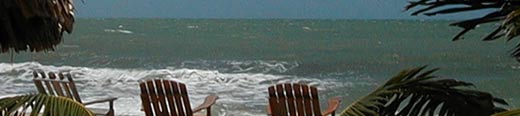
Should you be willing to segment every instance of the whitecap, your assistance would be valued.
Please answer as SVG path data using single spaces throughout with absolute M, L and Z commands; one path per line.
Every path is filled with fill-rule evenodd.
M 188 25 L 190 26 L 186 26 L 186 28 L 193 29 L 199 28 L 199 26 L 195 25 Z
M 309 27 L 305 26 L 301 28 L 308 31 L 309 31 L 313 30 Z
M 117 29 L 117 33 L 118 32 L 125 34 L 133 34 L 133 32 L 129 30 Z
M 178 81 L 186 84 L 190 97 L 193 106 L 200 104 L 207 95 L 215 94 L 219 96 L 218 102 L 215 106 L 213 111 L 218 114 L 225 115 L 260 115 L 265 114 L 265 108 L 267 104 L 267 87 L 279 83 L 305 83 L 310 85 L 317 86 L 320 91 L 334 88 L 320 85 L 345 85 L 334 80 L 328 79 L 306 78 L 288 75 L 278 75 L 258 73 L 225 73 L 215 70 L 208 70 L 168 67 L 163 69 L 129 69 L 99 68 L 64 66 L 43 65 L 36 62 L 13 63 L 0 63 L 0 91 L 0 95 L 13 94 L 22 94 L 36 91 L 32 82 L 32 70 L 38 70 L 60 72 L 70 72 L 74 74 L 77 87 L 84 102 L 100 98 L 113 97 L 120 98 L 115 102 L 115 106 L 117 115 L 142 115 L 139 94 L 139 82 L 147 79 L 158 78 Z M 278 64 L 269 64 L 270 67 L 278 67 L 273 69 L 282 71 L 288 69 Z M 92 107 L 106 107 L 104 103 Z M 238 62 L 233 63 L 242 64 Z
M 119 29 L 104 29 L 104 32 L 115 33 L 129 34 L 133 34 L 133 32 L 129 30 Z
M 104 29 L 104 32 L 112 32 L 112 33 L 117 31 L 113 29 Z

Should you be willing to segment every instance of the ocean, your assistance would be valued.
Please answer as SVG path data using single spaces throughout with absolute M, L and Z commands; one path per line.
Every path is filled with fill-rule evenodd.
M 267 102 L 267 87 L 279 83 L 303 83 L 318 87 L 322 106 L 325 109 L 327 99 L 340 95 L 342 102 L 337 114 L 355 100 L 367 94 L 388 79 L 404 69 L 428 65 L 428 69 L 441 68 L 435 75 L 445 78 L 453 78 L 474 83 L 475 87 L 468 88 L 489 92 L 497 97 L 505 99 L 511 105 L 507 108 L 520 108 L 520 76 L 520 64 L 508 55 L 518 41 L 481 41 L 482 37 L 492 30 L 493 24 L 483 25 L 466 35 L 464 40 L 451 41 L 452 37 L 462 29 L 448 26 L 451 21 L 443 20 L 304 20 L 282 19 L 122 19 L 77 19 L 73 33 L 65 35 L 63 42 L 53 51 L 38 53 L 23 52 L 15 53 L 11 62 L 11 53 L 0 53 L 0 96 L 32 93 L 36 92 L 32 80 L 32 71 L 38 69 L 46 71 L 65 71 L 74 73 L 79 92 L 84 102 L 107 97 L 118 97 L 115 106 L 117 115 L 142 115 L 138 83 L 145 79 L 158 78 L 175 80 L 186 84 L 193 108 L 201 103 L 206 95 L 218 95 L 219 99 L 212 109 L 214 115 L 223 116 L 265 116 Z M 90 107 L 106 107 L 105 103 Z

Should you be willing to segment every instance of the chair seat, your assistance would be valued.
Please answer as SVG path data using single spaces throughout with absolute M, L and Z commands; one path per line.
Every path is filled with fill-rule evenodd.
M 110 110 L 105 108 L 89 108 L 91 107 L 87 108 L 92 111 L 96 116 L 99 115 L 105 116 Z
M 193 116 L 206 116 L 206 114 L 199 112 L 195 113 L 194 112 Z

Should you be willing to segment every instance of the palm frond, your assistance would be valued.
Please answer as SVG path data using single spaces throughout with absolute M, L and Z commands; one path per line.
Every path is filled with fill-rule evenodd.
M 520 115 L 520 109 L 518 109 L 514 110 L 506 111 L 491 115 L 494 116 L 516 116 Z
M 25 116 L 25 113 L 30 110 L 30 115 L 33 116 L 41 115 L 44 116 L 91 116 L 95 115 L 81 104 L 75 101 L 65 97 L 58 96 L 54 96 L 42 94 L 35 95 L 24 95 L 0 99 L 0 116 Z
M 499 111 L 504 111 L 504 109 L 495 106 L 494 103 L 497 103 L 507 105 L 502 99 L 494 98 L 491 94 L 479 91 L 463 89 L 461 87 L 472 86 L 471 83 L 449 79 L 440 79 L 436 76 L 430 75 L 439 69 L 424 71 L 425 67 L 419 67 L 409 70 L 405 70 L 390 79 L 384 84 L 368 95 L 354 102 L 341 113 L 341 116 L 390 116 L 401 115 L 399 116 L 448 115 L 475 116 L 488 116 Z
M 520 35 L 520 2 L 515 0 L 413 0 L 406 6 L 405 10 L 410 10 L 414 8 L 418 8 L 419 9 L 411 14 L 416 15 L 421 14 L 429 16 L 440 14 L 452 14 L 456 13 L 473 11 L 488 12 L 481 16 L 477 18 L 469 19 L 454 23 L 449 25 L 460 27 L 464 29 L 453 37 L 453 41 L 462 39 L 464 34 L 476 28 L 478 25 L 488 23 L 495 22 L 500 25 L 495 27 L 494 31 L 491 31 L 488 35 L 483 38 L 484 41 L 493 40 L 503 37 L 507 38 L 508 41 Z M 515 57 L 520 60 L 520 43 L 518 43 L 511 55 Z M 492 9 L 490 10 L 480 11 L 484 9 Z

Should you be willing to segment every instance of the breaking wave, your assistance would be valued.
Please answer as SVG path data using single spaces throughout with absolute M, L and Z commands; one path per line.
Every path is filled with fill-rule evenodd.
M 203 60 L 199 61 L 184 61 L 179 64 L 180 68 L 188 68 L 192 69 L 193 68 L 197 69 L 210 70 L 216 70 L 220 72 L 229 73 L 254 73 L 271 74 L 284 73 L 292 70 L 296 68 L 300 65 L 298 62 L 278 61 L 266 61 L 260 60 L 238 61 L 231 60 L 217 61 L 212 61 Z
M 168 67 L 163 69 L 127 69 L 97 68 L 43 65 L 36 62 L 28 62 L 11 64 L 5 63 L 0 63 L 0 92 L 0 96 L 18 94 L 24 94 L 36 91 L 32 82 L 32 71 L 37 70 L 60 72 L 69 72 L 74 73 L 76 84 L 83 101 L 88 101 L 108 97 L 118 97 L 119 99 L 115 101 L 115 106 L 117 115 L 142 115 L 139 94 L 139 90 L 138 83 L 146 79 L 159 78 L 178 81 L 186 84 L 190 96 L 190 100 L 193 107 L 201 103 L 206 96 L 212 94 L 218 95 L 219 97 L 213 111 L 220 116 L 231 115 L 265 115 L 265 108 L 267 104 L 267 87 L 277 83 L 283 83 L 287 82 L 298 83 L 304 83 L 318 87 L 320 91 L 341 88 L 339 87 L 351 86 L 352 83 L 342 82 L 332 79 L 305 78 L 288 75 L 279 75 L 256 73 L 242 73 L 239 71 L 235 73 L 225 73 L 215 70 L 206 70 Z M 100 104 L 92 107 L 106 107 L 106 104 Z

